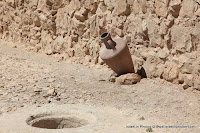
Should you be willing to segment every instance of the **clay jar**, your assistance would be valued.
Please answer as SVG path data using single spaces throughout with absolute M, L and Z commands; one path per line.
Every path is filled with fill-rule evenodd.
M 112 39 L 110 33 L 109 33 L 106 32 L 101 35 L 101 40 L 104 44 L 101 48 L 100 53 L 100 57 L 114 72 L 118 75 L 120 75 L 128 73 L 133 73 L 134 71 L 133 63 L 131 57 L 128 46 L 127 47 L 126 41 L 120 38 L 118 39 Z

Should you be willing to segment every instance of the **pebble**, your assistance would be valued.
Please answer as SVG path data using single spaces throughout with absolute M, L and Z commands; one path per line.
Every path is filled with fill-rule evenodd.
M 56 88 L 60 88 L 61 86 L 61 84 L 56 84 L 55 86 Z
M 59 97 L 57 97 L 56 100 L 59 101 L 62 99 Z
M 116 77 L 115 76 L 111 76 L 109 79 L 110 82 L 115 82 L 116 81 Z
M 85 103 L 86 100 L 84 99 L 79 99 L 79 103 Z
M 139 117 L 138 120 L 144 120 L 146 119 L 142 116 L 143 117 Z
M 46 91 L 51 89 L 49 88 L 51 87 L 45 87 L 41 89 L 44 90 Z
M 34 92 L 41 92 L 43 90 L 40 88 L 36 88 L 35 87 Z
M 190 86 L 186 84 L 185 84 L 182 86 L 184 90 L 188 89 Z
M 24 105 L 22 104 L 18 104 L 17 107 L 24 107 Z
M 56 96 L 57 92 L 56 94 L 55 88 L 53 88 L 49 90 L 48 89 L 47 94 L 52 96 Z
M 51 78 L 47 80 L 49 81 L 47 82 L 51 83 L 55 81 L 57 79 L 53 78 Z

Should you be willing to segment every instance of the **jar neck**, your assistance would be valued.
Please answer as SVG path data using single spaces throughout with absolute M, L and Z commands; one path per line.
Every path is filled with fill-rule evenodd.
M 106 32 L 101 35 L 101 40 L 104 44 L 107 49 L 116 49 L 115 47 L 116 45 L 116 41 L 115 43 L 111 37 L 110 33 Z

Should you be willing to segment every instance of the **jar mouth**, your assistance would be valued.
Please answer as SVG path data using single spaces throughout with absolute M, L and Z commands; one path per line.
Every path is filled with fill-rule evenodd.
M 101 35 L 101 39 L 104 39 L 110 35 L 108 34 L 110 33 L 106 32 Z

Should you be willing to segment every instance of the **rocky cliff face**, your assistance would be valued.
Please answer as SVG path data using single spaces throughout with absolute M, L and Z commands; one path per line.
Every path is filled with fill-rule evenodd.
M 47 54 L 60 54 L 65 59 L 70 58 L 79 63 L 88 62 L 103 64 L 99 57 L 99 51 L 101 44 L 99 38 L 100 34 L 106 31 L 110 32 L 113 37 L 124 37 L 128 42 L 136 71 L 142 67 L 145 69 L 148 77 L 159 77 L 171 82 L 185 84 L 196 88 L 200 88 L 200 0 L 0 0 L 0 38 L 4 40 L 8 40 L 25 44 L 28 49 L 38 52 L 44 52 Z

